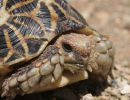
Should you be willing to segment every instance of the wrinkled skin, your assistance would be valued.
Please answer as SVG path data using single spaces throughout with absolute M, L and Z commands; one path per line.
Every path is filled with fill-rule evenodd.
M 107 77 L 110 73 L 113 65 L 114 55 L 114 49 L 112 44 L 108 37 L 101 35 L 91 35 L 87 36 L 82 34 L 70 33 L 72 34 L 66 34 L 59 37 L 52 45 L 48 46 L 44 52 L 37 58 L 32 61 L 27 65 L 18 70 L 7 79 L 5 81 L 3 84 L 2 89 L 3 91 L 2 96 L 6 96 L 10 99 L 16 95 L 19 94 L 28 94 L 36 92 L 43 91 L 51 90 L 56 88 L 65 86 L 79 81 L 82 80 L 88 79 L 90 77 L 94 80 L 100 81 L 101 82 L 107 79 Z M 88 72 L 90 73 L 88 76 Z

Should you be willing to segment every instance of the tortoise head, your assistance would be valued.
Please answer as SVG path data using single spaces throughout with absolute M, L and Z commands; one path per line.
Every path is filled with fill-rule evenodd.
M 70 34 L 66 34 L 61 36 L 56 42 L 57 47 L 60 48 L 60 52 L 64 55 L 65 63 L 64 65 L 66 69 L 67 69 L 73 72 L 78 71 L 81 69 L 83 69 L 87 70 L 91 75 L 92 72 L 92 76 L 94 75 L 98 75 L 102 77 L 103 79 L 107 77 L 109 73 L 110 72 L 113 65 L 114 51 L 111 41 L 106 37 L 101 35 L 96 36 L 92 35 L 88 36 L 81 34 L 72 33 Z
M 90 44 L 90 40 L 86 37 L 88 36 L 76 34 L 75 33 L 71 33 L 71 34 L 62 35 L 57 41 L 56 44 L 59 49 L 60 47 L 60 52 L 64 55 L 65 65 L 68 66 L 72 66 L 76 68 L 84 68 L 84 64 L 85 64 L 90 54 L 91 50 L 89 44 Z

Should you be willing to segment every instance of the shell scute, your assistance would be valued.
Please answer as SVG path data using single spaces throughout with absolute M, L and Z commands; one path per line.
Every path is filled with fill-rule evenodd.
M 8 0 L 6 4 L 6 9 L 9 13 L 14 14 L 27 13 L 34 10 L 36 7 L 39 0 Z
M 44 2 L 40 2 L 40 6 L 39 10 L 36 14 L 36 17 L 38 17 L 42 23 L 43 23 L 46 28 L 51 28 L 51 14 L 49 9 L 45 3 Z
M 2 5 L 2 10 L 0 7 L 0 13 L 4 8 L 4 15 L 9 15 L 3 20 L 5 21 L 0 22 L 0 59 L 2 59 L 2 62 L 1 61 L 0 64 L 2 63 L 2 65 L 2 66 L 15 64 L 20 62 L 23 61 L 27 61 L 33 58 L 38 56 L 44 49 L 49 42 L 56 36 L 70 30 L 77 30 L 83 28 L 87 25 L 86 22 L 82 16 L 72 7 L 64 0 L 3 0 Z M 0 15 L 0 19 L 1 19 L 5 16 Z
M 42 39 L 30 38 L 31 39 L 27 39 L 26 42 L 28 46 L 29 50 L 29 54 L 31 54 L 29 55 L 37 53 L 40 48 L 42 43 L 43 43 L 44 40 Z

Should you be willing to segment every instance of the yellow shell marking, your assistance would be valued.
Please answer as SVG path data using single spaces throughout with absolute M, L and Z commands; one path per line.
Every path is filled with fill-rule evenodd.
M 8 12 L 6 11 L 4 7 L 3 7 L 1 8 L 0 9 L 0 26 L 4 24 L 5 24 L 5 23 L 8 19 L 10 16 Z

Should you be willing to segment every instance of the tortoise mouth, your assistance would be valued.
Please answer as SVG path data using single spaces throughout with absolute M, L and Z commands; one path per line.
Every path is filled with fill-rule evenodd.
M 85 71 L 90 73 L 93 72 L 93 67 L 94 65 L 89 63 L 91 62 L 89 60 L 87 61 L 80 62 L 76 61 L 78 62 L 74 61 L 68 61 L 64 63 L 65 71 L 66 69 L 72 72 L 73 73 L 80 71 L 80 70 Z M 99 66 L 94 66 L 97 67 Z
M 88 65 L 83 61 L 66 61 L 65 63 L 69 65 L 73 65 L 74 66 L 78 68 L 76 69 L 86 69 L 84 68 Z
M 76 67 L 80 67 L 80 69 L 84 69 L 85 65 L 84 64 L 80 64 L 78 63 L 74 65 L 78 66 Z
M 72 62 L 74 63 L 70 62 L 72 63 L 65 63 L 64 65 L 64 69 L 69 71 L 73 73 L 76 73 L 82 70 L 82 71 L 85 70 L 85 64 L 78 63 L 74 62 L 76 63 Z

